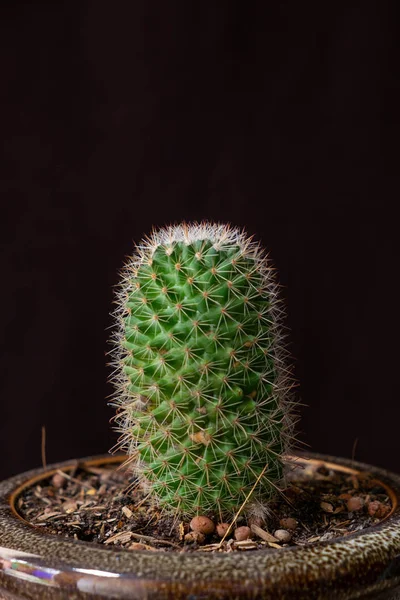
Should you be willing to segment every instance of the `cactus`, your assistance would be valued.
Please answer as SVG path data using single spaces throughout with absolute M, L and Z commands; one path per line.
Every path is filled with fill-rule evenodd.
M 150 497 L 167 512 L 178 512 L 187 516 L 215 511 L 224 516 L 233 514 L 250 495 L 263 503 L 271 498 L 282 482 L 283 458 L 291 443 L 294 420 L 293 403 L 289 393 L 292 380 L 286 361 L 288 353 L 283 344 L 282 311 L 273 269 L 264 251 L 241 231 L 226 225 L 203 223 L 174 226 L 155 231 L 139 245 L 125 266 L 116 299 L 116 329 L 112 339 L 114 372 L 111 379 L 116 386 L 114 405 L 118 406 L 116 418 L 121 435 L 119 443 L 127 452 L 140 483 L 144 484 Z

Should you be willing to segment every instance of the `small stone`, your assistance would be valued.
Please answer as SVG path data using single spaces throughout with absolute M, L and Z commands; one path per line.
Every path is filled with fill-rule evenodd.
M 242 541 L 250 539 L 252 536 L 252 532 L 250 528 L 250 527 L 245 526 L 241 526 L 236 529 L 235 528 L 234 536 L 236 541 Z
M 365 503 L 365 499 L 359 496 L 354 496 L 350 498 L 349 498 L 347 502 L 347 509 L 349 512 L 353 512 L 358 511 L 362 509 Z
M 280 519 L 280 524 L 284 529 L 289 530 L 295 530 L 297 527 L 298 523 L 296 519 L 289 517 L 285 518 Z
M 60 473 L 55 473 L 52 478 L 52 486 L 58 489 L 62 488 L 65 484 L 67 480 L 67 478 L 63 475 Z
M 216 530 L 219 537 L 223 538 L 228 530 L 230 526 L 228 523 L 218 523 L 216 527 Z
M 325 512 L 332 513 L 334 510 L 333 505 L 329 502 L 322 501 L 320 504 L 321 509 Z
M 140 550 L 138 551 L 144 550 L 153 551 L 157 551 L 157 549 L 146 544 L 138 542 L 134 542 L 128 546 L 128 549 L 131 550 Z
M 207 517 L 203 516 L 197 516 L 192 519 L 190 523 L 190 527 L 192 531 L 201 533 L 205 535 L 209 535 L 213 533 L 215 529 L 215 526 L 212 520 Z
M 197 531 L 194 531 L 187 533 L 184 538 L 186 542 L 191 543 L 196 543 L 200 544 L 204 543 L 205 539 L 205 535 L 202 533 Z
M 77 511 L 78 507 L 76 502 L 74 500 L 70 499 L 66 501 L 62 504 L 62 506 L 63 510 L 68 514 L 70 514 L 76 511 Z
M 384 518 L 390 511 L 390 507 L 386 505 L 379 501 L 373 501 L 368 504 L 368 512 L 371 517 L 376 518 Z
M 274 532 L 274 537 L 278 540 L 283 543 L 287 543 L 291 540 L 292 534 L 287 530 L 283 529 L 279 529 Z

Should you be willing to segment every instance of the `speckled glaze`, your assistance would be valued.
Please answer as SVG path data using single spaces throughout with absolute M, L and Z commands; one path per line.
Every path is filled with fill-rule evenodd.
M 308 453 L 307 464 L 317 467 L 325 463 L 334 463 L 341 470 L 369 471 L 384 484 L 390 494 L 394 508 L 389 516 L 379 524 L 360 532 L 330 541 L 314 543 L 310 546 L 224 554 L 192 553 L 187 554 L 120 550 L 42 533 L 19 518 L 12 506 L 20 488 L 33 478 L 48 476 L 53 469 L 72 467 L 75 461 L 70 461 L 18 475 L 0 484 L 0 598 L 8 600 L 27 599 L 76 599 L 195 600 L 218 599 L 299 599 L 350 600 L 355 599 L 400 600 L 400 476 L 353 461 Z M 97 457 L 78 461 L 99 464 L 110 461 L 110 457 Z M 299 461 L 306 460 L 303 455 L 299 455 Z

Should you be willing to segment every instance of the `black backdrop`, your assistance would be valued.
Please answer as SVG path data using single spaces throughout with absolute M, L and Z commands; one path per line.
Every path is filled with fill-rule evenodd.
M 8 2 L 0 17 L 1 59 L 1 136 L 6 154 L 1 165 L 1 317 L 1 477 L 40 465 L 41 425 L 46 425 L 48 462 L 107 451 L 117 439 L 108 422 L 113 413 L 104 400 L 113 389 L 106 383 L 107 328 L 111 323 L 112 289 L 125 256 L 151 227 L 185 219 L 212 219 L 244 226 L 268 248 L 280 274 L 299 386 L 298 398 L 308 406 L 303 408 L 298 436 L 314 450 L 350 457 L 357 438 L 355 457 L 400 471 L 398 372 L 399 343 L 398 228 L 393 209 L 398 197 L 399 90 L 398 7 L 395 1 L 328 3 L 280 2 L 218 2 L 214 3 L 82 0 L 78 2 Z

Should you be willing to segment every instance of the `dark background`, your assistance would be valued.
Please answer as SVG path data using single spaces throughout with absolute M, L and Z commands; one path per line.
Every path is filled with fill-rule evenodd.
M 1 167 L 1 347 L 1 477 L 40 465 L 41 425 L 47 426 L 47 462 L 106 452 L 117 440 L 108 423 L 113 414 L 105 399 L 111 392 L 105 358 L 113 291 L 125 256 L 151 227 L 185 219 L 221 220 L 244 226 L 268 248 L 278 270 L 286 304 L 300 400 L 306 404 L 298 430 L 300 439 L 316 451 L 350 457 L 356 438 L 355 458 L 400 471 L 399 402 L 398 390 L 399 360 L 398 224 L 393 206 L 398 202 L 399 88 L 398 3 L 394 1 L 329 3 L 220 1 L 214 3 L 82 0 L 78 2 L 8 2 L 1 15 L 1 136 L 5 152 Z

